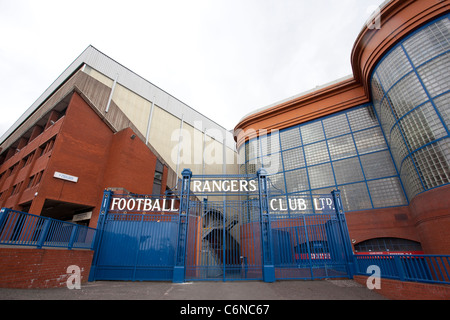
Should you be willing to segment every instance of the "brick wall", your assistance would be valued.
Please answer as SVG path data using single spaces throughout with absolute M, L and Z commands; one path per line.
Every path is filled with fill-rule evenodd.
M 72 265 L 76 265 L 80 267 L 81 273 L 81 281 L 87 283 L 93 256 L 93 251 L 88 250 L 46 249 L 20 248 L 9 248 L 0 248 L 0 287 L 5 288 L 23 288 L 27 289 L 36 288 L 53 288 L 66 286 L 67 280 L 70 276 L 67 272 L 67 268 Z
M 388 279 L 381 279 L 381 289 L 374 289 L 374 291 L 392 300 L 450 300 L 450 285 L 440 285 L 411 282 L 404 282 Z M 365 286 L 368 278 L 367 276 L 354 276 L 355 281 Z

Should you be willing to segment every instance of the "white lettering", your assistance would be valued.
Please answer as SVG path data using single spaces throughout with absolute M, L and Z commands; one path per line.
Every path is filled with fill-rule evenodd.
M 144 201 L 144 199 L 137 199 L 136 201 L 138 202 L 138 206 L 137 210 L 140 211 L 141 210 L 141 206 Z
M 230 191 L 230 181 L 223 181 L 222 184 L 222 188 L 225 193 L 226 192 Z M 222 191 L 223 190 L 218 190 L 218 191 Z
M 289 199 L 289 208 L 292 210 L 297 210 L 297 203 L 296 199 Z M 294 202 L 295 206 L 293 204 Z
M 233 192 L 236 192 L 240 190 L 237 188 L 237 184 L 238 182 L 237 180 L 233 180 L 232 182 L 231 180 L 231 187 Z
M 176 200 L 172 199 L 171 210 L 169 211 L 175 212 L 179 210 L 174 207 L 175 203 L 175 201 Z
M 152 200 L 150 199 L 145 199 L 144 204 L 143 212 L 144 211 L 150 211 L 152 207 Z
M 126 200 L 122 198 L 123 199 L 120 199 L 118 206 L 118 210 L 124 211 L 123 210 L 125 209 L 126 205 Z M 120 204 L 124 203 L 123 204 L 123 205 Z
M 250 180 L 250 187 L 249 191 L 251 192 L 255 192 L 257 189 L 257 184 L 256 180 Z
M 203 192 L 204 192 L 206 191 L 211 192 L 211 190 L 210 185 L 208 181 L 206 181 L 203 188 Z
M 219 181 L 213 181 L 213 191 L 218 191 L 220 192 L 222 187 Z
M 373 29 L 381 29 L 381 8 L 378 6 L 374 5 L 367 7 L 366 13 L 372 13 L 369 19 L 367 20 L 366 25 L 367 28 L 372 30 Z
M 118 203 L 120 199 L 118 198 L 114 198 L 112 201 L 111 211 L 112 210 L 114 210 L 115 206 L 119 204 Z
M 133 199 L 129 199 L 127 206 L 127 208 L 129 211 L 133 210 L 136 204 L 136 201 Z M 130 205 L 132 202 L 132 206 Z
M 280 211 L 288 211 L 288 208 L 286 207 L 283 208 L 283 199 L 279 199 L 279 205 Z
M 302 210 L 303 211 L 307 209 L 307 207 L 305 199 L 296 199 L 298 200 L 298 204 L 299 210 Z
M 279 209 L 275 208 L 274 203 L 278 200 L 276 199 L 272 199 L 270 202 L 270 206 L 272 211 L 279 211 L 277 210 Z
M 80 290 L 81 288 L 81 270 L 79 266 L 73 265 L 68 267 L 66 272 L 71 275 L 70 276 L 67 280 L 66 284 L 68 289 L 72 290 L 75 289 Z
M 331 198 L 326 198 L 326 203 L 330 210 L 331 208 L 332 210 L 332 206 L 333 202 Z
M 145 198 L 147 199 L 139 198 L 132 198 L 128 199 L 124 198 L 114 198 L 112 201 L 111 210 L 126 211 L 124 210 L 130 211 L 134 210 L 134 211 L 157 212 L 178 212 L 179 208 L 175 207 L 177 206 L 176 199 L 171 199 L 169 206 L 167 199 L 162 199 L 164 200 Z
M 194 186 L 193 191 L 196 192 L 201 192 L 201 181 L 197 180 L 193 182 L 194 184 Z
M 193 192 L 201 193 L 210 192 L 257 192 L 257 180 L 251 180 L 249 181 L 245 180 L 225 180 L 221 181 L 215 180 L 208 181 L 210 180 L 201 181 L 203 180 L 193 180 Z
M 367 280 L 366 284 L 368 289 L 372 290 L 375 289 L 381 289 L 381 268 L 375 265 L 372 265 L 368 267 L 367 272 L 367 273 L 372 275 L 367 279 Z
M 161 208 L 160 203 L 157 199 L 154 204 L 154 208 L 153 206 L 152 211 L 161 211 Z
M 319 207 L 317 201 L 319 199 L 315 198 L 312 200 L 314 200 L 314 204 L 315 210 L 320 210 L 318 211 L 323 210 L 323 207 Z
M 297 210 L 302 211 L 306 210 L 307 208 L 306 204 L 305 199 L 289 199 L 289 209 L 293 211 Z

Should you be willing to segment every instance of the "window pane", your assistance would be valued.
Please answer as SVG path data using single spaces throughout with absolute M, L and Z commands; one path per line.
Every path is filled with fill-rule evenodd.
M 410 150 L 413 151 L 422 146 L 447 135 L 446 131 L 431 104 L 432 103 L 428 103 L 416 109 L 400 120 L 400 126 L 404 137 Z
M 326 137 L 330 138 L 350 132 L 350 130 L 347 118 L 345 114 L 339 114 L 341 115 L 334 116 L 323 120 L 323 124 L 325 129 Z
M 316 122 L 312 123 L 301 126 L 301 132 L 303 144 L 307 144 L 312 143 L 318 141 L 324 140 L 325 138 L 322 123 L 319 121 Z
M 279 135 L 280 134 L 276 133 L 269 134 L 271 135 L 261 137 L 260 140 L 261 155 L 267 155 L 279 152 L 280 150 L 280 144 Z
M 413 158 L 418 167 L 423 169 L 420 172 L 422 176 L 422 180 L 425 185 L 425 188 L 429 189 L 450 182 L 450 138 L 447 138 L 436 143 L 431 144 L 414 153 Z
M 349 211 L 358 210 L 362 208 L 372 208 L 367 188 L 365 183 L 356 183 L 347 185 L 339 186 L 339 190 L 341 191 L 342 200 L 343 202 L 344 210 Z
M 408 60 L 401 47 L 398 47 L 390 53 L 383 61 L 380 65 L 377 70 L 378 75 L 384 90 L 389 91 L 393 84 L 398 81 L 401 77 L 412 70 L 412 68 Z
M 327 146 L 325 141 L 313 144 L 304 147 L 305 151 L 307 164 L 308 166 L 316 164 L 330 161 Z
M 373 179 L 385 177 L 392 176 L 397 174 L 391 157 L 388 151 L 384 151 L 361 156 L 361 161 L 366 179 Z
M 403 182 L 408 197 L 411 198 L 415 195 L 423 191 L 424 191 L 421 181 L 418 175 L 415 167 L 410 157 L 407 157 L 404 161 L 400 170 L 400 176 Z
M 352 158 L 334 162 L 333 165 L 335 177 L 338 184 L 342 184 L 360 181 L 363 181 L 364 179 L 363 173 L 359 161 L 359 159 L 355 157 L 356 158 Z
M 448 18 L 440 20 L 417 33 L 404 42 L 404 46 L 413 63 L 417 66 L 437 55 L 450 49 L 450 43 L 448 40 L 450 37 L 450 22 Z
M 358 152 L 359 154 L 363 154 L 387 149 L 387 146 L 383 135 L 379 127 L 359 132 L 353 134 Z
M 417 106 L 422 103 L 428 100 L 428 97 L 425 92 L 415 73 L 412 72 L 398 83 L 394 86 L 388 94 L 388 96 L 391 102 L 391 106 L 397 119 L 398 119 Z
M 300 146 L 301 144 L 300 136 L 300 132 L 298 127 L 295 127 L 295 128 L 287 130 L 281 131 L 280 134 L 281 146 L 283 150 L 286 150 L 291 148 Z
M 369 107 L 359 108 L 354 110 L 347 113 L 348 120 L 349 120 L 352 131 L 357 131 L 363 129 L 369 128 L 374 126 L 378 126 L 378 121 L 375 114 L 372 106 L 367 106 Z
M 282 152 L 283 156 L 284 170 L 286 171 L 294 169 L 297 169 L 305 166 L 305 162 L 303 152 L 303 148 L 295 148 L 297 149 L 293 149 L 286 151 Z
M 298 170 L 292 171 L 285 173 L 287 189 L 286 192 L 288 193 L 301 191 L 305 190 L 309 190 L 309 188 L 307 176 L 306 169 L 302 169 Z
M 405 205 L 407 204 L 405 197 L 401 191 L 401 187 L 399 179 L 395 177 L 396 178 L 391 178 L 379 180 L 369 181 L 368 185 L 370 193 L 374 207 L 385 207 Z
M 433 97 L 450 90 L 450 52 L 427 63 L 418 69 L 418 72 L 428 91 L 432 98 Z
M 334 180 L 331 164 L 326 164 L 320 165 L 308 168 L 308 172 L 311 186 L 312 189 L 321 188 L 328 186 L 335 185 Z
M 269 190 L 276 193 L 279 192 L 284 193 L 286 192 L 284 176 L 284 173 L 277 173 L 279 174 L 275 174 L 268 177 Z
M 450 128 L 450 91 L 449 93 L 442 95 L 434 100 L 434 102 L 447 128 Z
M 328 145 L 331 157 L 332 160 L 336 160 L 354 156 L 356 155 L 356 151 L 355 144 L 351 135 L 348 135 L 336 138 L 335 138 L 328 141 Z

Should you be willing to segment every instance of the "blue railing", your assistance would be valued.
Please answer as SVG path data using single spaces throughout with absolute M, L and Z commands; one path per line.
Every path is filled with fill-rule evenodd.
M 356 274 L 361 275 L 372 275 L 370 267 L 375 266 L 379 268 L 381 278 L 393 279 L 403 281 L 421 282 L 439 284 L 450 284 L 450 255 L 393 255 L 359 255 L 355 255 Z
M 48 247 L 55 247 L 71 249 L 93 249 L 93 245 L 96 233 L 96 229 L 94 229 L 72 223 L 29 214 L 4 208 L 0 209 L 0 245 L 30 246 L 39 248 Z

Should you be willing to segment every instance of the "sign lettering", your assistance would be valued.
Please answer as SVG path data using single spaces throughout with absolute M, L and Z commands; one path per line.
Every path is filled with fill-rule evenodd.
M 271 211 L 276 212 L 299 211 L 305 211 L 313 209 L 308 204 L 307 200 L 303 198 L 288 198 L 282 197 L 284 198 L 275 198 L 271 199 L 269 203 Z M 313 203 L 312 205 L 316 211 L 327 211 L 334 210 L 334 203 L 331 197 L 319 197 L 317 198 L 313 198 Z
M 111 205 L 111 210 L 128 211 L 154 212 L 178 212 L 179 210 L 178 204 L 176 199 L 169 199 L 133 198 L 113 198 Z
M 213 180 L 193 180 L 193 193 L 220 192 L 256 192 L 258 186 L 256 180 L 249 180 L 251 181 L 243 180 L 225 180 L 221 181 Z
M 58 172 L 55 172 L 54 174 L 54 178 L 55 178 L 71 182 L 76 183 L 77 183 L 79 178 L 74 176 Z

